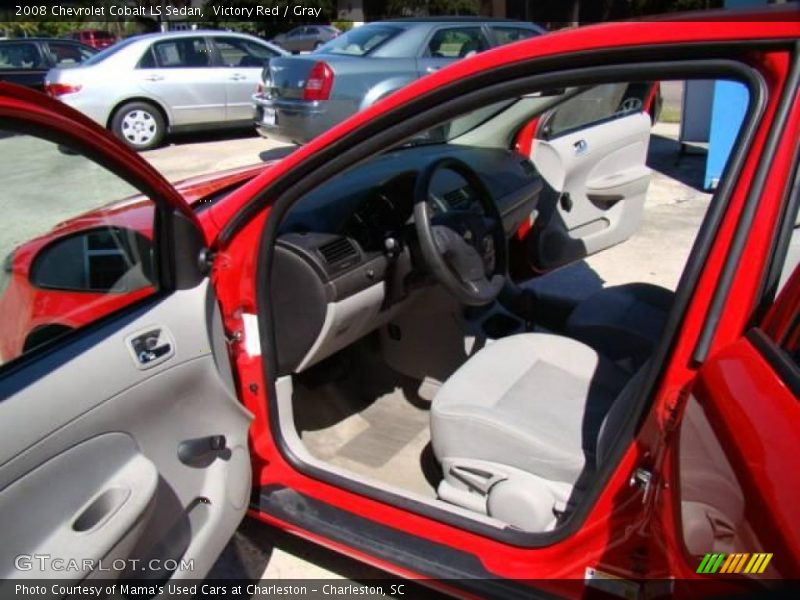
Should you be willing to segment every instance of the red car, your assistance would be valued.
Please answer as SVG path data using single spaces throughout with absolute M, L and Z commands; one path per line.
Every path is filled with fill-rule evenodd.
M 147 285 L 133 289 L 117 289 L 111 294 L 108 290 L 72 289 L 51 285 L 37 285 L 33 267 L 48 261 L 48 254 L 58 255 L 61 248 L 60 243 L 84 232 L 91 233 L 112 224 L 131 228 L 141 234 L 140 243 L 151 251 L 149 241 L 152 237 L 152 204 L 146 199 L 140 196 L 121 200 L 59 224 L 46 234 L 23 244 L 5 257 L 0 295 L 0 316 L 0 363 L 10 360 L 58 336 L 95 321 L 105 315 L 153 293 L 153 286 Z M 189 206 L 196 210 L 201 221 L 209 214 L 206 209 L 243 183 L 251 179 L 270 163 L 264 163 L 184 180 L 176 183 L 175 187 Z
M 3 176 L 5 194 L 29 210 L 58 206 L 43 179 L 58 171 L 63 195 L 117 178 L 141 190 L 154 211 L 148 250 L 138 237 L 144 225 L 105 219 L 98 247 L 68 247 L 41 273 L 63 279 L 59 264 L 111 249 L 117 258 L 113 276 L 98 266 L 97 285 L 107 292 L 137 281 L 143 297 L 128 296 L 125 305 L 0 366 L 0 561 L 9 576 L 97 577 L 112 559 L 119 576 L 155 587 L 205 576 L 245 515 L 453 595 L 468 597 L 586 596 L 594 590 L 626 598 L 763 591 L 800 576 L 800 474 L 793 459 L 800 451 L 800 273 L 793 271 L 800 129 L 798 19 L 791 6 L 730 18 L 710 14 L 683 21 L 608 24 L 561 32 L 488 51 L 413 83 L 326 133 L 248 181 L 198 216 L 183 197 L 147 164 L 93 123 L 55 101 L 7 84 L 0 87 L 1 148 L 12 165 Z M 608 288 L 568 308 L 519 292 L 508 270 L 547 272 L 626 239 L 641 212 L 650 171 L 639 161 L 649 138 L 649 119 L 626 94 L 635 82 L 696 79 L 735 81 L 748 91 L 745 117 L 723 179 L 709 205 L 675 293 L 640 283 Z M 40 154 L 48 144 L 70 148 L 87 177 L 75 179 L 57 156 L 37 180 L 13 177 L 33 148 Z M 546 116 L 573 100 L 572 118 Z M 596 119 L 588 135 L 574 133 L 587 115 Z
M 118 40 L 117 36 L 110 32 L 96 29 L 87 29 L 73 32 L 65 37 L 79 41 L 84 44 L 100 50 L 112 45 Z

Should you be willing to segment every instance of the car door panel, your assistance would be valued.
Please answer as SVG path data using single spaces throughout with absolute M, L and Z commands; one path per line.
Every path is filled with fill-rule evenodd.
M 539 270 L 546 271 L 583 258 L 628 239 L 639 228 L 651 173 L 646 164 L 651 124 L 648 116 L 641 111 L 560 135 L 552 139 L 535 139 L 530 158 L 549 186 L 549 200 L 540 204 L 541 210 L 534 227 L 535 249 L 529 257 Z
M 101 565 L 80 563 L 77 569 L 63 568 L 70 557 L 111 561 L 115 559 L 159 559 L 159 563 L 126 563 L 125 570 L 103 570 L 102 577 L 202 578 L 240 522 L 249 500 L 251 471 L 247 440 L 251 416 L 237 400 L 217 298 L 208 280 L 187 259 L 181 262 L 164 260 L 157 263 L 169 271 L 157 281 L 174 281 L 173 287 L 161 283 L 145 297 L 133 297 L 114 312 L 98 315 L 92 322 L 0 366 L 0 525 L 4 576 L 9 577 L 52 577 L 77 579 L 92 576 Z M 138 223 L 151 238 L 156 258 L 168 248 L 177 256 L 192 257 L 202 248 L 203 235 L 196 217 L 179 193 L 138 156 L 95 123 L 57 101 L 18 87 L 0 85 L 0 120 L 16 134 L 7 138 L 26 143 L 30 130 L 42 133 L 41 156 L 43 161 L 54 136 L 59 140 L 53 155 L 80 158 L 78 171 L 61 162 L 64 185 L 83 186 L 88 197 L 99 191 L 98 202 L 116 189 L 137 189 L 151 199 L 161 227 Z M 16 556 L 42 553 L 60 561 L 19 563 Z M 184 560 L 184 567 L 163 564 L 167 558 Z M 36 210 L 36 196 L 29 201 L 31 210 Z
M 0 383 L 2 419 L 0 433 L 5 441 L 0 459 L 0 506 L 13 529 L 15 543 L 3 545 L 4 565 L 15 565 L 9 552 L 44 553 L 62 557 L 78 551 L 83 558 L 103 558 L 120 545 L 130 549 L 129 558 L 194 560 L 193 570 L 176 572 L 174 577 L 200 577 L 209 568 L 244 514 L 251 490 L 247 432 L 251 416 L 235 398 L 229 368 L 219 368 L 227 359 L 215 297 L 206 281 L 193 289 L 180 291 L 140 311 L 123 325 L 111 324 L 41 359 L 55 368 L 18 390 Z M 175 344 L 173 356 L 151 369 L 142 370 L 130 349 L 129 336 L 146 328 L 168 327 Z M 224 436 L 225 446 L 215 451 L 201 445 L 214 436 Z M 186 444 L 200 447 L 192 457 L 181 451 Z M 175 539 L 186 540 L 182 548 L 166 550 Z M 37 569 L 26 572 L 28 576 L 48 576 Z M 23 492 L 29 503 L 20 505 L 16 499 Z M 11 521 L 16 509 L 25 513 Z M 21 575 L 10 569 L 6 577 Z M 30 510 L 32 498 L 37 510 Z
M 800 502 L 800 478 L 795 470 L 786 470 L 786 457 L 800 454 L 800 434 L 794 425 L 800 417 L 800 406 L 794 393 L 777 372 L 773 361 L 780 351 L 761 329 L 752 329 L 749 334 L 708 361 L 700 370 L 682 420 L 678 450 L 679 506 L 683 540 L 688 553 L 675 557 L 680 564 L 677 571 L 701 572 L 699 566 L 705 554 L 723 554 L 720 564 L 708 573 L 736 573 L 748 578 L 766 578 L 797 577 L 800 560 L 800 519 L 795 508 Z M 741 555 L 742 567 L 724 560 L 737 554 Z
M 144 68 L 135 69 L 135 75 L 139 86 L 148 94 L 157 99 L 170 113 L 170 123 L 172 127 L 188 126 L 205 123 L 217 123 L 225 120 L 226 92 L 227 81 L 225 71 L 214 67 L 211 58 L 211 47 L 209 42 L 203 38 L 178 38 L 154 43 L 150 51 L 151 55 L 145 56 L 153 61 Z

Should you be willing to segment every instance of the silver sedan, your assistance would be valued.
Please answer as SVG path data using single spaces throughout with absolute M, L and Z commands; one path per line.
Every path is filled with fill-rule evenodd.
M 288 55 L 285 50 L 252 36 L 220 31 L 188 31 L 183 32 L 148 34 L 127 39 L 109 47 L 78 67 L 48 71 L 45 82 L 45 90 L 114 132 L 121 140 L 136 150 L 147 150 L 159 145 L 167 133 L 180 131 L 247 126 L 252 123 L 254 115 L 251 96 L 260 79 L 261 70 L 268 59 Z

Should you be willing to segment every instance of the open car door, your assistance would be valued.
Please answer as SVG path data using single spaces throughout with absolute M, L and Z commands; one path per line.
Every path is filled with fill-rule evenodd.
M 641 221 L 646 193 L 650 180 L 650 169 L 646 166 L 651 124 L 651 119 L 643 108 L 653 84 L 637 83 L 615 83 L 594 86 L 569 99 L 542 118 L 531 147 L 531 159 L 547 184 L 537 207 L 538 212 L 526 242 L 526 252 L 529 262 L 537 271 L 545 272 L 581 259 L 626 240 L 638 229 Z
M 759 585 L 770 579 L 798 579 L 800 560 L 800 471 L 793 466 L 800 451 L 800 402 L 800 269 L 796 269 L 765 319 L 739 340 L 716 354 L 701 367 L 690 392 L 679 429 L 676 468 L 677 509 L 684 549 L 673 554 L 676 578 L 727 578 Z
M 15 201 L 26 204 L 17 210 L 47 223 L 37 242 L 17 232 L 17 245 L 9 255 L 10 280 L 0 294 L 16 295 L 21 311 L 34 310 L 21 290 L 62 286 L 73 308 L 57 312 L 66 319 L 46 342 L 26 343 L 17 356 L 5 356 L 0 363 L 0 560 L 4 579 L 55 577 L 76 582 L 88 577 L 146 579 L 152 584 L 174 579 L 203 578 L 243 518 L 250 495 L 251 470 L 247 439 L 251 416 L 236 399 L 217 301 L 198 259 L 205 243 L 196 219 L 178 194 L 147 163 L 77 112 L 31 91 L 0 84 L 0 142 L 4 164 L 4 210 L 12 211 Z M 70 207 L 97 193 L 100 207 L 90 214 Z M 117 200 L 121 189 L 128 200 L 104 207 L 103 200 Z M 18 219 L 14 226 L 20 230 L 37 226 Z M 29 271 L 23 271 L 26 255 L 35 254 Z M 80 228 L 91 220 L 91 230 Z

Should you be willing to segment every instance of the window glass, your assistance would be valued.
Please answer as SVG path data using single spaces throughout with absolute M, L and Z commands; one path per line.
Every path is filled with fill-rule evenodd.
M 28 42 L 23 42 L 19 43 L 0 43 L 0 70 L 21 69 L 28 69 L 45 68 L 35 44 Z
M 503 45 L 530 38 L 536 35 L 536 32 L 532 30 L 517 27 L 501 26 L 491 26 L 491 28 L 499 45 Z
M 2 199 L 3 218 L 0 222 L 0 364 L 4 364 L 37 347 L 50 342 L 64 334 L 87 325 L 156 291 L 152 238 L 154 204 L 127 182 L 90 159 L 55 143 L 37 137 L 0 131 L 0 178 L 3 182 Z
M 554 113 L 548 123 L 546 134 L 550 137 L 555 137 L 565 132 L 570 131 L 609 119 L 615 116 L 636 112 L 643 110 L 645 96 L 649 89 L 649 85 L 639 84 L 613 83 L 595 86 L 563 103 Z
M 154 43 L 153 50 L 157 66 L 163 68 L 200 68 L 210 66 L 211 62 L 209 48 L 204 38 L 194 38 L 186 37 Z
M 436 32 L 429 43 L 428 50 L 430 56 L 441 58 L 464 58 L 485 50 L 490 46 L 480 28 L 475 27 L 457 28 L 443 29 Z
M 359 56 L 366 55 L 402 31 L 400 28 L 378 24 L 371 24 L 355 28 L 323 45 L 316 51 L 320 53 L 341 54 Z
M 219 51 L 224 65 L 231 67 L 263 67 L 265 61 L 277 55 L 265 46 L 264 46 L 239 38 L 225 38 L 217 37 L 213 39 Z
M 61 67 L 79 64 L 95 54 L 88 49 L 75 44 L 71 44 L 58 42 L 49 42 L 48 44 L 50 51 L 54 56 L 56 60 L 56 66 Z

